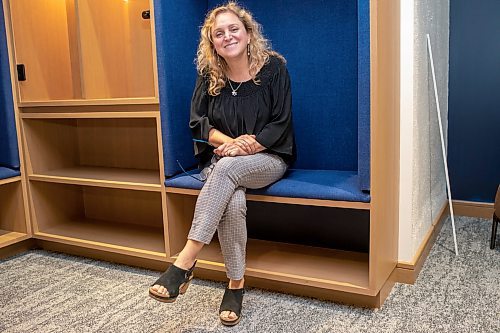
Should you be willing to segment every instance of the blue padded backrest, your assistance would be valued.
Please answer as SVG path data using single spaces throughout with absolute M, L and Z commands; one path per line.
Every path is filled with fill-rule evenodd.
M 370 190 L 370 23 L 369 0 L 358 0 L 358 173 L 360 184 L 360 189 L 364 191 Z
M 10 68 L 8 55 L 6 35 L 3 10 L 2 1 L 0 0 L 0 166 L 7 167 L 13 169 L 19 170 L 20 166 L 17 141 L 14 112 L 12 94 L 10 75 Z
M 292 102 L 297 151 L 297 160 L 293 167 L 305 169 L 348 170 L 357 170 L 357 10 L 356 1 L 307 1 L 299 0 L 277 1 L 246 0 L 239 2 L 252 12 L 255 18 L 263 27 L 265 36 L 271 40 L 274 49 L 284 55 L 291 78 L 292 86 Z M 209 5 L 215 5 L 221 1 L 210 1 Z
M 263 26 L 265 35 L 271 40 L 274 48 L 285 56 L 292 81 L 293 110 L 298 157 L 293 168 L 358 171 L 358 167 L 369 172 L 369 32 L 368 0 L 351 0 L 347 1 L 321 0 L 312 1 L 294 0 L 282 1 L 240 0 L 239 3 L 248 8 Z M 192 61 L 195 56 L 200 25 L 207 10 L 223 2 L 215 0 L 194 1 L 155 1 L 155 7 L 161 107 L 164 138 L 166 176 L 174 175 L 180 171 L 176 159 L 185 166 L 194 164 L 191 138 L 188 130 L 189 104 L 196 75 Z M 358 39 L 358 32 L 365 34 L 364 38 Z M 182 31 L 182 35 L 175 35 L 178 30 Z M 358 132 L 358 124 L 364 133 Z M 357 113 L 361 107 L 364 113 Z
M 206 1 L 196 1 L 163 0 L 154 2 L 155 26 L 160 105 L 162 127 L 165 171 L 166 176 L 172 176 L 181 171 L 178 165 L 177 160 L 185 167 L 196 165 L 189 126 L 189 117 L 190 103 L 196 78 L 196 68 L 194 63 L 199 37 L 199 33 L 207 8 Z

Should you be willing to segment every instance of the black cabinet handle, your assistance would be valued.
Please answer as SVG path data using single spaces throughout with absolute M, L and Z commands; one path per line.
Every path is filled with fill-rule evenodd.
M 142 12 L 142 18 L 146 20 L 150 19 L 150 10 L 146 10 Z
M 17 71 L 18 81 L 26 81 L 26 77 L 25 66 L 24 64 L 17 64 Z

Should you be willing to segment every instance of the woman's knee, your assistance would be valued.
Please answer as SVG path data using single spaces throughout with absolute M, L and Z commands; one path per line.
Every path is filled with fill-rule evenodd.
M 247 209 L 245 191 L 241 189 L 237 189 L 234 193 L 229 202 L 227 207 L 228 213 L 235 217 L 235 215 L 240 218 L 245 218 Z
M 239 157 L 222 157 L 216 164 L 213 171 L 214 176 L 216 175 L 220 177 L 228 177 L 232 179 L 238 177 L 237 176 L 237 172 L 235 172 L 237 164 L 239 163 L 238 158 Z

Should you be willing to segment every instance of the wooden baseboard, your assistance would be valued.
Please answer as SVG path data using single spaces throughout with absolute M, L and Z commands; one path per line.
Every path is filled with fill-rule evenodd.
M 24 252 L 28 251 L 37 247 L 36 242 L 34 239 L 27 239 L 20 242 L 16 243 L 0 248 L 0 259 L 4 259 Z
M 494 211 L 494 203 L 473 202 L 469 201 L 453 200 L 452 202 L 455 216 L 456 215 L 473 217 L 486 218 L 491 219 L 493 215 Z
M 423 241 L 413 259 L 411 262 L 399 262 L 393 272 L 393 276 L 391 277 L 394 281 L 409 284 L 414 284 L 432 247 L 433 246 L 442 227 L 443 223 L 442 223 L 449 215 L 449 207 L 448 203 L 445 203 L 436 218 L 433 222 Z
M 245 276 L 245 285 L 248 287 L 253 287 L 266 290 L 273 292 L 277 292 L 299 296 L 309 297 L 313 298 L 362 307 L 373 308 L 380 308 L 390 293 L 395 283 L 394 279 L 389 279 L 382 287 L 378 294 L 374 296 L 358 294 L 302 285 L 282 282 L 268 279 Z M 227 282 L 226 272 L 205 269 L 197 267 L 195 271 L 195 277 L 207 280 Z
M 442 226 L 442 221 L 446 219 L 449 215 L 449 205 L 446 203 L 438 215 L 438 218 L 433 222 L 432 226 L 421 245 L 414 258 L 411 262 L 399 262 L 393 273 L 393 279 L 397 282 L 410 284 L 414 284 L 433 245 Z M 454 200 L 452 201 L 454 213 L 457 216 L 466 216 L 492 219 L 494 211 L 494 207 L 493 203 L 488 203 Z
M 45 250 L 64 253 L 73 255 L 121 264 L 137 267 L 145 268 L 153 270 L 162 271 L 166 270 L 169 264 L 166 259 L 163 261 L 143 258 L 122 254 L 87 248 L 55 242 L 42 240 L 36 240 L 37 246 Z

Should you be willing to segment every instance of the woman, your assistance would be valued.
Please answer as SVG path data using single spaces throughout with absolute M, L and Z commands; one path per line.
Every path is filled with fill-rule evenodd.
M 185 292 L 192 278 L 197 255 L 205 244 L 209 244 L 217 229 L 229 281 L 220 308 L 220 320 L 225 325 L 234 325 L 239 322 L 244 291 L 245 254 L 247 237 L 245 188 L 261 188 L 279 180 L 295 157 L 294 141 L 291 112 L 291 92 L 289 76 L 282 56 L 272 50 L 261 32 L 261 27 L 252 17 L 250 13 L 233 2 L 227 4 L 214 9 L 208 14 L 203 25 L 197 55 L 197 69 L 199 74 L 192 98 L 190 124 L 195 143 L 195 155 L 199 158 L 206 181 L 197 199 L 193 221 L 186 244 L 174 263 L 154 284 L 149 291 L 151 297 L 164 302 L 173 302 L 178 295 Z

